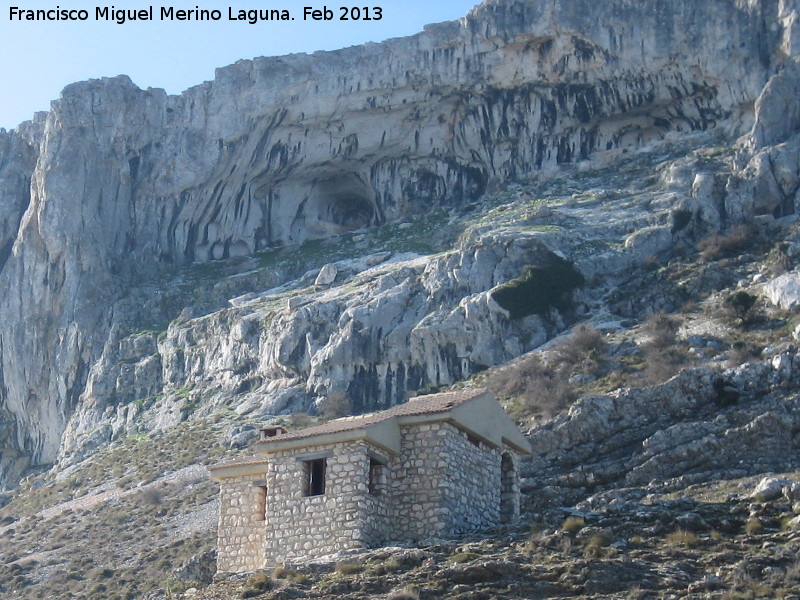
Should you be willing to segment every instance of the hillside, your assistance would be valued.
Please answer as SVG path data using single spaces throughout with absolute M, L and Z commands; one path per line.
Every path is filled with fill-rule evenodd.
M 800 592 L 800 400 L 797 375 L 800 112 L 795 2 L 582 2 L 487 0 L 461 21 L 431 26 L 418 36 L 329 53 L 241 61 L 177 98 L 136 88 L 125 77 L 70 85 L 45 117 L 0 134 L 0 290 L 0 486 L 0 590 L 9 598 L 238 598 L 245 579 L 212 583 L 217 491 L 201 466 L 243 453 L 264 422 L 300 426 L 319 419 L 389 407 L 419 393 L 455 386 L 488 386 L 530 436 L 535 453 L 523 467 L 525 500 L 521 525 L 469 540 L 434 540 L 422 550 L 377 550 L 364 557 L 332 557 L 329 564 L 277 573 L 262 597 L 378 598 L 409 585 L 423 598 L 645 597 L 796 597 Z M 755 485 L 776 473 L 781 481 L 766 493 Z

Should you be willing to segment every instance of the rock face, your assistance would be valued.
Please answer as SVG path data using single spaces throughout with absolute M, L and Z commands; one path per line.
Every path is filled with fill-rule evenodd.
M 399 221 L 434 209 L 465 206 L 499 184 L 635 149 L 675 132 L 750 127 L 752 102 L 759 99 L 746 176 L 727 186 L 727 215 L 742 219 L 764 210 L 793 211 L 792 134 L 781 137 L 773 116 L 784 107 L 793 115 L 796 2 L 628 2 L 490 0 L 460 21 L 431 26 L 417 36 L 333 52 L 242 61 L 218 71 L 215 79 L 173 98 L 158 90 L 139 90 L 125 77 L 70 85 L 45 116 L 0 136 L 0 374 L 0 484 L 14 481 L 25 464 L 47 464 L 56 458 L 66 429 L 73 450 L 79 435 L 107 437 L 111 429 L 86 427 L 104 415 L 118 426 L 135 418 L 139 405 L 119 402 L 157 395 L 161 385 L 208 372 L 256 371 L 262 379 L 228 391 L 239 394 L 268 384 L 282 388 L 275 409 L 300 395 L 355 390 L 358 407 L 371 408 L 368 396 L 388 403 L 417 384 L 446 383 L 546 339 L 538 333 L 558 324 L 557 313 L 537 322 L 523 345 L 512 339 L 502 348 L 484 342 L 503 322 L 487 291 L 550 252 L 534 243 L 530 256 L 510 258 L 517 245 L 501 250 L 479 245 L 425 264 L 412 262 L 388 281 L 377 277 L 370 297 L 322 297 L 277 316 L 284 331 L 304 332 L 301 340 L 259 328 L 264 310 L 242 320 L 224 336 L 209 333 L 208 343 L 231 346 L 223 364 L 194 355 L 187 336 L 201 333 L 173 324 L 166 339 L 123 340 L 150 318 L 154 303 L 138 306 L 132 299 L 150 280 L 180 265 L 247 256 L 266 248 Z M 106 368 L 128 352 L 126 344 L 141 345 L 116 372 L 118 383 L 109 384 Z M 779 179 L 762 154 L 779 152 L 787 166 Z M 158 305 L 159 317 L 175 318 L 181 310 Z M 405 352 L 390 349 L 396 340 L 415 340 Z M 180 418 L 180 409 L 163 409 L 159 419 Z M 642 242 L 649 248 L 662 239 L 655 233 Z
M 585 489 L 646 486 L 653 481 L 682 488 L 695 481 L 730 478 L 795 468 L 797 461 L 800 398 L 787 397 L 785 391 L 797 386 L 796 353 L 785 353 L 768 362 L 752 363 L 722 372 L 712 372 L 704 369 L 685 371 L 665 384 L 651 388 L 620 390 L 607 396 L 582 399 L 567 413 L 531 431 L 531 442 L 538 455 L 524 467 L 532 489 L 545 487 L 562 501 L 571 497 L 580 498 Z M 753 492 L 772 498 L 780 495 L 786 483 L 773 478 Z

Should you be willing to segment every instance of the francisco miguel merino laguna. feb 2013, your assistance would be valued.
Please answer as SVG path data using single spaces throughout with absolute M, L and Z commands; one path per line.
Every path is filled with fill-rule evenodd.
M 157 15 L 160 21 L 223 21 L 223 11 L 218 9 L 201 9 L 198 5 L 191 9 L 180 9 L 173 7 L 158 7 L 157 13 L 152 6 L 139 9 L 120 9 L 113 6 L 95 7 L 94 11 L 57 7 L 50 9 L 27 9 L 13 6 L 9 8 L 9 21 L 88 21 L 93 11 L 94 20 L 114 22 L 121 25 L 130 21 L 153 21 Z M 326 6 L 319 9 L 312 7 L 303 7 L 302 20 L 327 21 L 331 20 L 376 21 L 383 19 L 382 7 L 338 7 L 338 14 Z M 295 20 L 288 9 L 235 9 L 227 7 L 227 21 L 239 21 L 255 24 L 261 21 L 290 21 Z

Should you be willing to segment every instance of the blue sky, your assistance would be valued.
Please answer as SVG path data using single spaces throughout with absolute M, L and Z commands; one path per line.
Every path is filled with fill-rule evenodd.
M 120 0 L 114 3 L 91 3 L 80 0 L 54 0 L 50 2 L 18 0 L 0 4 L 0 79 L 3 83 L 0 95 L 0 127 L 10 129 L 33 116 L 34 112 L 48 109 L 51 102 L 67 84 L 85 79 L 126 74 L 140 87 L 164 88 L 170 93 L 179 93 L 187 88 L 213 78 L 215 68 L 246 58 L 333 49 L 417 33 L 425 24 L 460 18 L 479 0 L 383 0 L 352 2 L 314 2 L 310 0 L 252 0 L 248 1 L 192 0 L 149 4 L 147 0 Z M 89 21 L 32 22 L 9 20 L 12 5 L 24 9 L 85 9 L 89 11 Z M 141 9 L 153 5 L 156 21 L 131 23 L 95 22 L 95 7 L 113 6 L 119 9 Z M 226 20 L 229 6 L 235 13 L 240 9 L 287 9 L 296 20 L 289 22 L 265 22 L 254 25 Z M 224 19 L 214 22 L 183 21 L 163 22 L 157 18 L 161 6 L 188 9 L 220 9 Z M 339 21 L 340 6 L 382 7 L 383 18 L 379 21 Z M 334 20 L 303 22 L 304 6 L 333 8 Z

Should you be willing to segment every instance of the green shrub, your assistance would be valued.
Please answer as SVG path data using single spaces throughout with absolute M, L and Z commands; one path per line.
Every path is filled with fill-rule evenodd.
M 740 290 L 729 295 L 725 300 L 725 307 L 729 317 L 737 320 L 744 325 L 750 323 L 757 317 L 753 309 L 758 299 L 756 296 Z
M 552 308 L 563 311 L 573 308 L 572 291 L 585 283 L 585 278 L 570 262 L 553 254 L 540 266 L 527 266 L 521 276 L 498 287 L 492 294 L 492 298 L 503 308 L 509 312 L 512 319 L 519 319 L 534 314 L 545 314 Z

